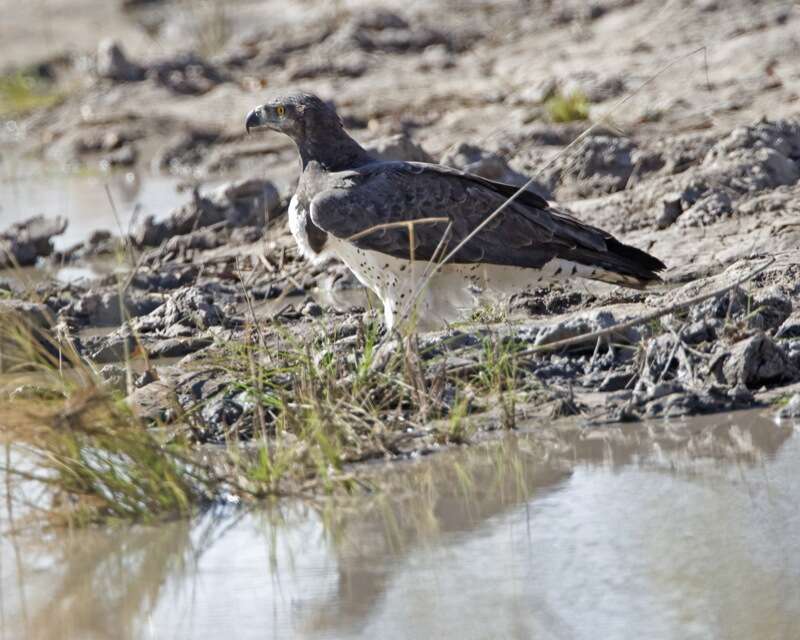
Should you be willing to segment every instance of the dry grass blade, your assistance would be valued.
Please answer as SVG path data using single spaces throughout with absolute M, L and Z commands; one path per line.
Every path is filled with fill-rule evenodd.
M 104 183 L 104 187 L 107 198 L 119 232 L 127 254 L 131 269 L 137 269 L 137 260 L 135 253 L 129 234 L 125 232 L 117 207 L 108 183 Z
M 449 222 L 449 217 L 427 217 L 413 220 L 379 224 L 372 226 L 353 235 L 347 238 L 347 241 L 351 242 L 364 237 L 373 233 L 384 229 L 399 228 L 406 227 L 411 235 L 413 226 L 420 224 L 432 224 Z

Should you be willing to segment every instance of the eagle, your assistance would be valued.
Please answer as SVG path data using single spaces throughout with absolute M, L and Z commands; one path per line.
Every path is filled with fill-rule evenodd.
M 448 325 L 485 300 L 498 301 L 553 281 L 585 278 L 639 289 L 660 281 L 657 273 L 666 267 L 660 260 L 639 249 L 620 242 L 606 231 L 582 222 L 528 189 L 521 191 L 513 201 L 507 202 L 519 188 L 445 166 L 422 162 L 381 160 L 373 156 L 348 134 L 333 106 L 311 93 L 299 92 L 276 98 L 252 110 L 246 117 L 246 131 L 265 129 L 289 135 L 299 152 L 303 170 L 288 211 L 289 227 L 303 256 L 317 263 L 334 257 L 344 262 L 362 284 L 374 292 L 383 304 L 385 324 L 389 330 L 407 317 L 414 317 L 418 328 L 429 329 Z M 430 276 L 429 261 L 441 258 L 449 248 L 449 260 Z M 505 208 L 459 248 L 463 240 L 504 204 Z

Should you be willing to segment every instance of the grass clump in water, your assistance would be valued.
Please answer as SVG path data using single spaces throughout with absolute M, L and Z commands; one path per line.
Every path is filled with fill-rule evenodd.
M 495 336 L 488 337 L 471 373 L 450 375 L 447 350 L 435 342 L 424 348 L 416 335 L 379 340 L 378 323 L 363 320 L 342 328 L 319 321 L 317 325 L 252 325 L 236 338 L 211 348 L 209 355 L 188 365 L 220 382 L 211 395 L 197 398 L 174 387 L 164 423 L 147 422 L 134 414 L 120 391 L 102 380 L 92 363 L 82 358 L 65 332 L 54 335 L 51 331 L 19 321 L 0 323 L 0 383 L 0 432 L 20 456 L 0 465 L 22 484 L 38 483 L 47 499 L 35 505 L 57 523 L 82 524 L 112 520 L 146 521 L 195 513 L 226 497 L 248 500 L 272 496 L 348 492 L 363 484 L 349 465 L 367 460 L 408 455 L 441 444 L 460 444 L 469 441 L 475 430 L 471 415 L 499 406 L 498 421 L 513 429 L 520 372 L 513 343 Z M 240 408 L 232 421 L 215 410 L 231 402 Z
M 563 123 L 588 120 L 589 114 L 589 102 L 587 97 L 581 91 L 575 91 L 567 95 L 558 93 L 549 98 L 545 103 L 545 107 L 550 120 L 556 123 Z
M 218 480 L 209 466 L 195 463 L 185 441 L 145 427 L 133 414 L 117 393 L 103 384 L 89 364 L 81 360 L 70 340 L 61 340 L 33 326 L 30 321 L 6 312 L 0 331 L 0 436 L 6 443 L 6 460 L 0 467 L 10 481 L 41 488 L 40 497 L 29 508 L 46 513 L 51 523 L 76 525 L 119 519 L 145 521 L 164 516 L 186 514 L 211 497 Z

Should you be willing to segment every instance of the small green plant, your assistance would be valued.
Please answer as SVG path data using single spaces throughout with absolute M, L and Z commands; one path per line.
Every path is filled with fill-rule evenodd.
M 788 405 L 793 396 L 788 393 L 784 393 L 779 395 L 772 399 L 770 403 L 773 407 L 778 408 L 782 408 L 787 405 Z
M 485 303 L 474 311 L 470 318 L 470 323 L 475 324 L 496 324 L 508 321 L 508 306 L 504 304 L 494 303 Z
M 498 336 L 490 336 L 485 339 L 482 366 L 478 373 L 476 381 L 479 390 L 484 393 L 495 394 L 500 404 L 504 428 L 510 429 L 515 427 L 516 421 L 516 408 L 517 380 L 518 368 L 516 355 L 520 348 L 511 340 L 502 338 Z
M 32 76 L 18 72 L 4 76 L 0 76 L 0 117 L 16 117 L 25 115 L 35 110 L 50 107 L 62 101 L 65 95 L 61 92 L 53 90 L 52 85 Z
M 545 107 L 551 121 L 557 123 L 562 123 L 587 120 L 589 116 L 589 102 L 585 94 L 579 91 L 575 91 L 567 95 L 558 92 L 545 102 Z
M 474 430 L 474 426 L 467 419 L 470 409 L 470 402 L 468 397 L 462 397 L 456 400 L 448 418 L 447 428 L 444 434 L 444 440 L 449 443 L 460 444 L 468 443 Z

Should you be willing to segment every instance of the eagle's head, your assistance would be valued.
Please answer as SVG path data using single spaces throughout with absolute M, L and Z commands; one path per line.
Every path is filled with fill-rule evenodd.
M 342 124 L 334 108 L 314 94 L 305 92 L 298 92 L 276 98 L 252 110 L 247 116 L 245 124 L 247 131 L 262 129 L 267 129 L 281 132 L 300 142 L 309 136 L 317 135 L 321 132 L 333 133 L 342 130 Z
M 346 132 L 333 106 L 311 93 L 297 92 L 274 99 L 254 109 L 247 115 L 245 126 L 248 132 L 254 129 L 265 129 L 277 131 L 288 135 L 295 143 L 299 151 L 303 167 L 313 160 L 327 170 L 340 170 L 349 169 L 372 161 L 372 157 L 352 138 Z

